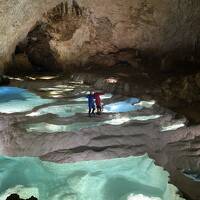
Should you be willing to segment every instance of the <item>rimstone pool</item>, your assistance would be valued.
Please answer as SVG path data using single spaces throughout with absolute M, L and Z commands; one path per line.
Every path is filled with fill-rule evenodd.
M 160 146 L 159 140 L 155 144 L 155 139 L 160 137 L 167 132 L 185 127 L 185 119 L 175 120 L 172 113 L 168 113 L 157 105 L 155 101 L 151 100 L 144 100 L 134 97 L 127 97 L 106 93 L 102 97 L 104 106 L 102 115 L 97 115 L 89 119 L 87 112 L 88 112 L 86 95 L 90 89 L 90 86 L 77 82 L 63 82 L 59 84 L 54 80 L 45 79 L 47 87 L 37 88 L 31 90 L 13 86 L 9 87 L 0 87 L 0 103 L 1 123 L 4 125 L 0 128 L 2 133 L 0 151 L 1 155 L 0 160 L 0 200 L 4 200 L 8 196 L 13 193 L 18 193 L 21 198 L 28 198 L 33 195 L 41 200 L 76 200 L 136 200 L 173 200 L 184 199 L 179 196 L 177 188 L 170 183 L 169 173 L 157 165 L 150 157 L 156 158 L 159 163 L 162 163 L 162 159 L 154 154 Z

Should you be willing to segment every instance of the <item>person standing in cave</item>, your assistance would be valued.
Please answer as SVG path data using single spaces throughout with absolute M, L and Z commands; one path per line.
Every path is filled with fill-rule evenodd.
M 88 109 L 89 109 L 88 113 L 89 117 L 92 117 L 92 115 L 95 116 L 95 104 L 94 100 L 95 98 L 93 90 L 92 92 L 91 90 L 89 95 L 87 95 L 88 101 Z
M 103 95 L 104 95 L 104 93 L 96 92 L 95 91 L 94 96 L 97 110 L 97 114 L 99 114 L 99 116 L 102 112 L 102 104 L 100 96 Z

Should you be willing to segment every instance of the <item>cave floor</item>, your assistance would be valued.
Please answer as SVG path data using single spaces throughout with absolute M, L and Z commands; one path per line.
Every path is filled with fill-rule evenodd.
M 160 165 L 170 172 L 171 182 L 187 195 L 193 199 L 198 200 L 200 196 L 198 188 L 200 183 L 193 175 L 199 168 L 199 159 L 200 135 L 198 126 L 191 127 L 187 127 L 187 120 L 182 117 L 177 119 L 175 113 L 158 105 L 153 99 L 141 99 L 134 96 L 132 97 L 124 95 L 107 93 L 102 97 L 104 104 L 104 110 L 102 114 L 89 118 L 87 112 L 87 102 L 85 96 L 94 86 L 86 84 L 81 80 L 68 79 L 55 76 L 32 77 L 28 76 L 24 81 L 20 78 L 14 78 L 11 83 L 11 87 L 4 87 L 0 92 L 1 99 L 0 104 L 0 112 L 1 134 L 0 149 L 1 155 L 12 156 L 23 156 L 38 157 L 43 160 L 60 163 L 78 162 L 88 160 L 98 160 L 118 158 L 132 156 L 140 156 L 146 153 Z M 192 173 L 182 173 L 189 170 Z

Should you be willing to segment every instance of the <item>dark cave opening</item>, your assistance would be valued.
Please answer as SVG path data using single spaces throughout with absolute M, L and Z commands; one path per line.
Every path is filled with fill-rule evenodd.
M 42 23 L 43 24 L 38 24 L 33 30 L 29 32 L 26 38 L 16 46 L 15 51 L 12 57 L 12 62 L 5 72 L 8 75 L 19 75 L 40 74 L 44 74 L 61 73 L 63 70 L 61 66 L 62 65 L 58 63 L 50 49 L 49 43 L 50 37 L 45 30 L 46 26 Z

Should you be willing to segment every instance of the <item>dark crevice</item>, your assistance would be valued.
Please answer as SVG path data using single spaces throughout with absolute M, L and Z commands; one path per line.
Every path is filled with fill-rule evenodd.
M 109 150 L 116 149 L 125 149 L 129 150 L 134 148 L 135 150 L 138 149 L 141 151 L 142 148 L 146 148 L 145 144 L 141 144 L 129 145 L 121 144 L 123 145 L 110 145 L 102 147 L 92 146 L 81 146 L 70 149 L 65 149 L 52 152 L 50 152 L 47 154 L 40 156 L 42 158 L 47 156 L 53 153 L 59 154 L 60 153 L 69 154 L 78 153 L 82 153 L 86 151 L 101 152 L 105 151 L 109 149 Z M 144 154 L 147 151 L 143 151 Z
M 140 134 L 133 134 L 129 135 L 131 134 L 127 135 L 103 135 L 92 138 L 92 140 L 97 140 L 112 139 L 122 139 L 122 140 L 128 137 L 134 138 L 139 137 L 139 138 L 144 136 L 146 135 L 142 133 Z
M 82 146 L 71 149 L 69 149 L 70 152 L 75 153 L 80 153 L 86 151 L 91 150 L 95 152 L 101 152 L 107 150 L 105 149 L 114 148 L 112 149 L 119 148 L 123 148 L 127 149 L 131 147 L 128 145 L 112 145 L 108 146 L 110 145 L 102 147 L 90 146 Z

